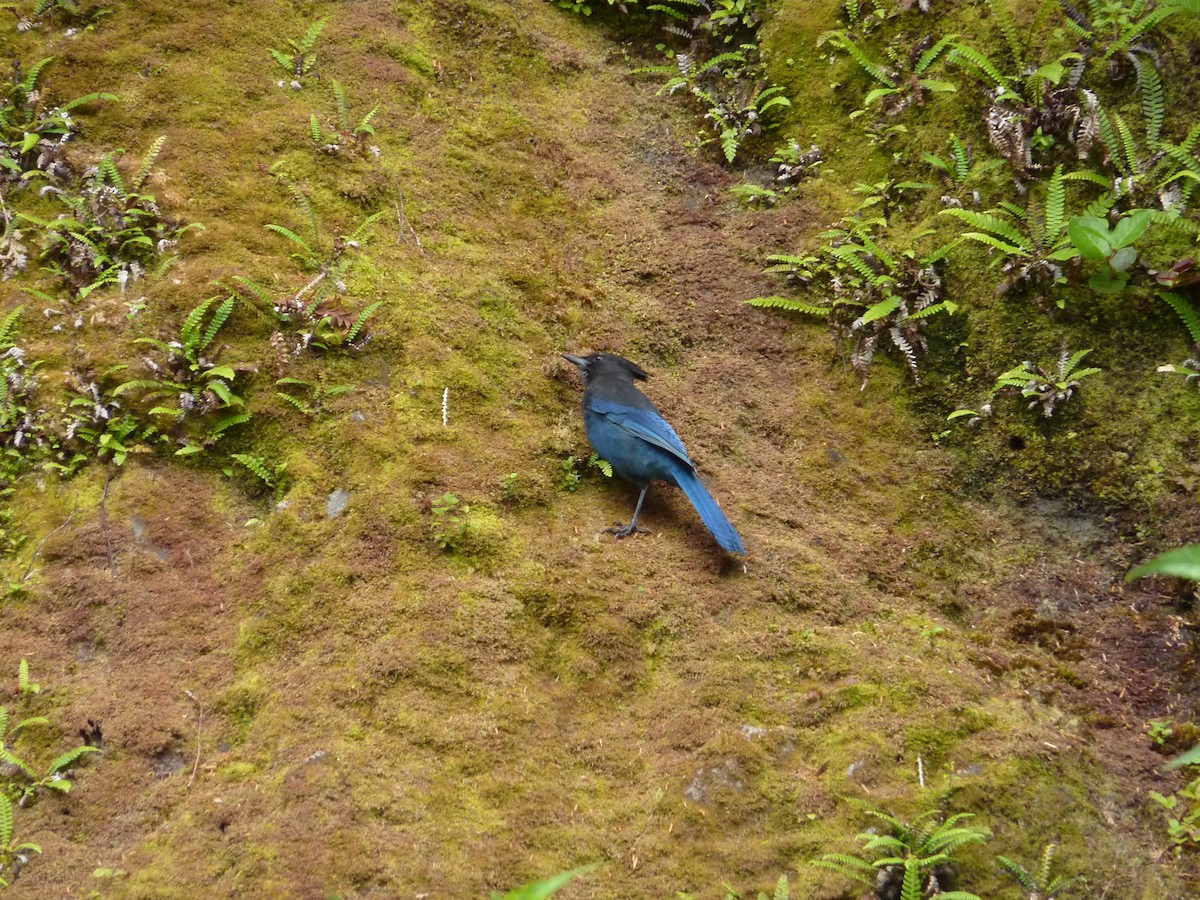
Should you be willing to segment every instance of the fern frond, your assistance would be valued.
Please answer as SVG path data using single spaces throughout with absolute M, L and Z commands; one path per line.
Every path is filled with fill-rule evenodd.
M 381 210 L 366 217 L 353 232 L 346 236 L 347 241 L 354 241 L 365 242 L 371 239 L 372 235 L 369 230 L 371 225 L 383 214 Z
M 51 56 L 40 60 L 31 67 L 18 87 L 26 94 L 32 93 L 36 88 L 37 82 L 41 72 L 55 57 Z
M 920 56 L 914 67 L 914 72 L 919 75 L 923 73 L 927 68 L 935 62 L 938 58 L 959 36 L 958 34 L 950 34 L 945 36 L 935 43 Z
M 15 309 L 6 316 L 0 324 L 0 349 L 7 349 L 12 346 L 13 342 L 19 333 L 19 320 L 24 310 L 24 306 L 20 306 Z
M 738 128 L 730 127 L 722 130 L 720 137 L 720 141 L 723 153 L 728 163 L 732 163 L 736 157 L 739 148 L 741 143 L 741 134 Z
M 219 296 L 213 296 L 205 300 L 188 315 L 181 329 L 181 343 L 185 348 L 196 347 L 200 334 L 200 328 L 203 317 L 214 302 L 218 300 Z M 203 349 L 203 344 L 196 349 Z
M 1001 201 L 997 204 L 997 208 L 1011 215 L 1019 221 L 1023 222 L 1027 220 L 1028 216 L 1028 212 L 1025 208 L 1021 207 L 1016 204 L 1009 201 Z
M 235 298 L 231 295 L 218 307 L 211 320 L 198 349 L 203 350 L 210 345 L 221 328 L 231 315 L 235 304 Z
M 857 245 L 845 245 L 840 247 L 827 247 L 823 248 L 828 254 L 850 266 L 870 284 L 876 284 L 880 277 L 868 263 L 863 259 L 861 255 L 866 249 Z
M 276 480 L 275 474 L 267 466 L 264 459 L 249 454 L 239 453 L 231 453 L 230 458 L 239 463 L 255 475 L 269 488 L 274 489 Z
M 353 343 L 363 328 L 367 320 L 383 305 L 383 301 L 378 301 L 371 304 L 367 307 L 359 314 L 351 328 L 346 335 L 346 339 L 348 343 Z
M 80 106 L 96 101 L 102 100 L 112 102 L 119 102 L 119 98 L 115 95 L 107 92 L 93 92 L 66 103 L 59 107 L 60 112 L 68 112 Z
M 1106 218 L 1109 213 L 1116 203 L 1117 199 L 1115 195 L 1108 193 L 1092 201 L 1085 209 L 1083 214 L 1089 216 L 1100 218 Z
M 939 211 L 938 215 L 952 216 L 964 222 L 973 228 L 982 230 L 1005 240 L 1019 248 L 1027 251 L 1033 249 L 1029 238 L 1007 221 L 987 213 L 981 213 L 969 210 L 954 208 Z
M 1000 251 L 1006 255 L 1021 256 L 1031 256 L 1030 252 L 1025 248 L 1008 244 L 990 235 L 977 232 L 967 232 L 960 236 L 962 239 L 969 239 L 984 244 Z
M 1095 184 L 1105 188 L 1109 188 L 1112 181 L 1099 173 L 1089 170 L 1081 170 L 1075 172 L 1067 173 L 1062 176 L 1064 181 L 1083 181 Z
M 60 773 L 81 757 L 89 753 L 94 753 L 99 752 L 98 748 L 87 745 L 83 745 L 74 748 L 60 755 L 51 762 L 48 769 L 48 774 L 56 774 Z
M 1178 295 L 1171 292 L 1162 292 L 1158 295 L 1175 311 L 1186 328 L 1194 343 L 1200 344 L 1200 316 L 1188 301 Z
M 1062 231 L 1065 223 L 1065 186 L 1063 182 L 1062 166 L 1058 165 L 1055 170 L 1049 182 L 1045 213 L 1045 234 L 1042 242 L 1043 246 L 1048 246 L 1054 243 Z
M 747 62 L 745 56 L 739 52 L 726 52 L 704 61 L 697 71 L 698 74 L 703 74 L 712 70 L 717 69 L 729 63 L 738 63 L 743 65 Z
M 681 21 L 690 23 L 692 17 L 672 7 L 662 4 L 656 4 L 645 7 L 649 11 L 660 12 Z M 689 33 L 682 36 L 691 38 L 691 34 Z
M 1140 170 L 1136 144 L 1132 131 L 1119 113 L 1114 112 L 1111 117 L 1115 123 L 1116 129 L 1121 141 L 1121 145 L 1124 151 L 1129 175 L 1135 174 Z
M 960 185 L 964 183 L 969 173 L 970 161 L 970 154 L 959 137 L 952 132 L 949 138 L 954 166 L 954 178 L 956 183 Z
M 1024 70 L 1023 50 L 1014 19 L 1006 4 L 1001 0 L 988 0 L 988 6 L 1004 37 L 1017 71 Z
M 215 423 L 210 432 L 210 438 L 215 440 L 222 436 L 225 431 L 234 426 L 246 423 L 251 419 L 251 414 L 242 412 L 233 414 L 222 419 Z
M 874 867 L 859 858 L 843 854 L 827 854 L 819 860 L 813 860 L 808 863 L 812 866 L 829 870 L 869 886 L 873 886 L 875 882 L 874 875 Z
M 151 144 L 144 157 L 141 166 L 131 183 L 130 192 L 140 192 L 147 179 L 152 168 L 155 164 L 165 144 L 166 136 L 162 134 Z
M 364 133 L 375 134 L 375 129 L 371 122 L 382 106 L 377 103 L 363 118 L 355 129 L 355 133 Z
M 285 392 L 277 391 L 275 393 L 277 397 L 290 404 L 302 413 L 306 415 L 312 412 L 310 406 L 298 398 Z
M 749 305 L 759 308 L 774 308 L 781 309 L 791 312 L 797 312 L 820 317 L 830 316 L 831 309 L 827 307 L 820 307 L 791 298 L 775 295 L 774 296 L 758 297 L 744 301 Z
M 349 130 L 348 113 L 344 89 L 342 85 L 338 80 L 334 79 L 332 82 L 331 89 L 335 99 L 337 120 L 342 130 L 345 131 Z
M 1097 105 L 1096 112 L 1097 133 L 1114 167 L 1121 175 L 1128 175 L 1132 174 L 1125 161 L 1122 148 L 1112 121 L 1107 112 L 1102 106 Z
M 320 34 L 328 22 L 329 17 L 324 17 L 312 24 L 302 39 L 297 48 L 302 54 L 308 54 L 313 48 Z
M 818 40 L 818 46 L 825 42 L 831 43 L 835 46 L 846 51 L 868 75 L 887 87 L 895 89 L 899 86 L 892 77 L 877 63 L 871 60 L 857 43 L 844 31 L 838 31 L 825 33 Z
M 322 139 L 322 132 L 317 115 L 314 113 L 310 115 L 310 121 L 309 125 L 310 131 L 310 136 L 314 143 L 320 145 L 324 143 Z
M 269 230 L 282 236 L 293 242 L 303 249 L 311 258 L 315 259 L 316 255 L 312 248 L 306 241 L 293 231 L 283 226 L 275 224 L 269 224 L 264 226 Z
M 117 189 L 121 194 L 125 194 L 125 189 L 124 182 L 113 160 L 110 156 L 104 156 L 97 165 L 97 173 L 101 182 L 106 182 Z
M 900 298 L 896 296 L 892 296 L 882 300 L 868 308 L 858 320 L 859 323 L 865 324 L 885 318 L 889 316 L 898 309 L 900 302 Z
M 274 297 L 268 292 L 266 288 L 250 279 L 243 276 L 233 276 L 233 280 L 238 282 L 242 285 L 257 299 L 268 307 L 273 309 L 274 303 Z
M 1003 75 L 987 56 L 975 48 L 962 44 L 956 44 L 947 59 L 948 62 L 964 62 L 976 68 L 994 82 L 996 86 L 1012 91 L 1008 77 Z
M 1153 149 L 1158 142 L 1165 117 L 1165 100 L 1162 79 L 1152 60 L 1147 60 L 1135 53 L 1133 57 L 1137 74 L 1138 86 L 1142 96 L 1143 111 L 1146 125 L 1146 141 L 1149 148 Z
M 1128 27 L 1105 53 L 1101 60 L 1107 60 L 1126 47 L 1140 36 L 1151 30 L 1179 10 L 1179 7 L 1166 4 L 1152 11 L 1142 19 Z
M 8 847 L 12 843 L 13 825 L 13 813 L 11 801 L 5 792 L 0 792 L 0 846 Z

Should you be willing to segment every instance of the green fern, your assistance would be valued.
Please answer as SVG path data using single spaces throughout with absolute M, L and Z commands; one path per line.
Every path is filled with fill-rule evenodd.
M 1140 20 L 1128 26 L 1119 36 L 1101 58 L 1106 61 L 1141 36 L 1152 30 L 1175 13 L 1179 11 L 1179 7 L 1168 4 L 1163 4 L 1152 11 Z
M 87 745 L 81 745 L 65 752 L 53 760 L 50 764 L 47 771 L 48 775 L 59 775 L 85 754 L 100 752 L 98 748 Z M 70 781 L 64 780 L 48 780 L 44 786 L 66 793 L 70 788 Z
M 230 458 L 244 467 L 258 478 L 271 492 L 276 492 L 280 489 L 282 473 L 285 467 L 282 465 L 270 468 L 264 458 L 243 453 L 232 453 Z
M 984 240 L 976 233 L 969 233 L 962 236 L 988 244 L 1010 254 L 1027 254 L 1032 251 L 1032 243 L 1029 238 L 1010 223 L 994 215 L 954 208 L 940 211 L 938 215 L 945 215 L 960 219 L 972 227 L 993 236 L 993 240 Z M 997 245 L 995 238 L 999 238 L 1008 243 L 1001 245 Z
M 166 142 L 166 136 L 162 135 L 155 139 L 145 154 L 141 165 L 130 186 L 130 192 L 140 192 L 144 185 Z
M 1148 146 L 1152 148 L 1158 143 L 1165 117 L 1165 98 L 1161 76 L 1153 62 L 1145 60 L 1138 55 L 1134 55 L 1138 86 L 1142 96 L 1143 111 L 1146 127 L 1146 139 Z
M 199 349 L 203 350 L 210 346 L 216 335 L 231 315 L 235 304 L 235 298 L 231 295 L 216 310 L 199 344 Z
M 959 34 L 948 34 L 941 38 L 921 55 L 915 65 L 913 71 L 919 75 L 924 73 L 928 67 L 934 63 L 941 55 L 949 47 L 958 39 Z
M 209 308 L 218 300 L 220 296 L 213 296 L 205 300 L 191 311 L 185 320 L 180 332 L 181 338 L 180 342 L 185 350 L 192 348 L 196 350 L 202 350 L 207 345 L 200 342 L 200 330 L 203 319 Z
M 1004 0 L 988 0 L 988 7 L 1004 37 L 1017 71 L 1025 69 L 1023 58 L 1023 48 L 1016 27 L 1015 21 Z
M 302 54 L 307 54 L 311 52 L 314 47 L 319 36 L 329 20 L 329 17 L 324 17 L 314 23 L 310 27 L 298 45 L 289 41 L 296 50 Z
M 9 313 L 0 323 L 0 350 L 6 350 L 13 346 L 13 344 L 19 332 L 19 324 L 20 318 L 24 310 L 24 306 L 19 306 Z
M 832 310 L 828 307 L 820 307 L 794 299 L 777 295 L 752 298 L 744 302 L 749 305 L 760 308 L 776 308 L 791 312 L 797 312 L 820 317 L 828 317 Z
M 1158 296 L 1174 310 L 1186 328 L 1193 342 L 1200 345 L 1200 316 L 1189 302 L 1177 294 L 1170 292 L 1160 292 Z
M 1063 179 L 1062 166 L 1058 165 L 1053 173 L 1049 183 L 1045 211 L 1045 229 L 1043 241 L 1043 245 L 1047 246 L 1055 241 L 1065 225 L 1065 210 L 1066 200 Z
M 898 87 L 894 79 L 878 64 L 871 60 L 857 43 L 844 31 L 830 31 L 820 36 L 818 40 L 818 48 L 827 42 L 848 53 L 867 74 L 886 87 L 894 89 Z
M 947 58 L 947 62 L 968 64 L 986 76 L 998 87 L 1002 87 L 1016 95 L 1015 91 L 1011 84 L 1011 79 L 1004 75 L 987 56 L 977 49 L 964 44 L 955 44 Z
M 358 316 L 352 326 L 346 335 L 346 343 L 353 344 L 369 318 L 383 305 L 383 301 L 377 301 L 364 309 Z

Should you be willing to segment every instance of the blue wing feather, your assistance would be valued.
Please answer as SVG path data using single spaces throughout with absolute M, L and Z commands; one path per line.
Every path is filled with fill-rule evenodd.
M 654 410 L 633 408 L 598 398 L 592 404 L 593 411 L 604 415 L 609 421 L 636 436 L 673 454 L 690 467 L 693 465 L 682 441 L 667 421 Z

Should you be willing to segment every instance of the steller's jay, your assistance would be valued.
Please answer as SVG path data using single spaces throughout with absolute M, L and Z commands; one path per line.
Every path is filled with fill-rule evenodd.
M 615 473 L 637 485 L 641 491 L 631 524 L 613 530 L 619 539 L 638 531 L 637 522 L 650 482 L 656 479 L 675 485 L 683 490 L 718 543 L 728 552 L 738 554 L 745 552 L 741 538 L 699 478 L 681 440 L 656 407 L 634 384 L 634 379 L 647 380 L 648 374 L 636 364 L 614 354 L 600 352 L 584 357 L 564 353 L 563 357 L 578 367 L 586 385 L 582 404 L 586 434 L 597 455 L 611 464 Z

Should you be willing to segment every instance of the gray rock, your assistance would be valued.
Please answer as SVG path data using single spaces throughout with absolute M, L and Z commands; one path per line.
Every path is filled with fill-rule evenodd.
M 348 505 L 351 495 L 349 491 L 340 488 L 333 491 L 328 497 L 326 507 L 326 519 L 332 519 L 336 518 L 344 512 Z

